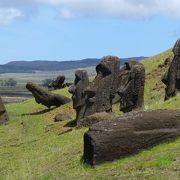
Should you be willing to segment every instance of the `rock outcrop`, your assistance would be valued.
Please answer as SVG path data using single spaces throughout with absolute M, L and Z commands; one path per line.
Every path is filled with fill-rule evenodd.
M 86 127 L 90 127 L 92 125 L 97 123 L 108 119 L 110 120 L 116 118 L 114 117 L 118 117 L 114 114 L 112 113 L 103 112 L 99 112 L 101 113 L 96 113 L 89 116 L 83 118 L 78 121 L 77 122 L 77 128 Z
M 174 139 L 180 136 L 180 110 L 157 110 L 155 111 L 131 112 L 112 120 L 108 120 L 97 123 L 90 127 L 89 131 L 85 133 L 84 138 L 84 161 L 89 164 L 94 165 L 104 162 L 108 161 L 112 161 L 116 159 L 119 159 L 132 154 L 137 153 L 141 150 L 151 147 L 160 143 Z
M 8 115 L 4 105 L 1 97 L 0 98 L 0 124 L 6 124 L 8 120 Z
M 68 114 L 62 113 L 58 114 L 57 114 L 54 119 L 54 122 L 59 122 L 67 120 L 70 120 L 71 118 Z
M 52 106 L 54 106 L 58 107 L 67 103 L 71 101 L 70 99 L 64 96 L 57 94 L 53 94 L 48 92 L 36 85 L 32 83 L 27 83 L 26 87 L 32 94 L 35 98 L 36 102 L 39 104 L 41 104 L 49 108 Z

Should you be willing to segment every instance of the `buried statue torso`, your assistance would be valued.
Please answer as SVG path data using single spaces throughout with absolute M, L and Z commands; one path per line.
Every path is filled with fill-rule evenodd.
M 92 83 L 87 87 L 85 91 L 86 97 L 86 105 L 85 112 L 84 116 L 88 116 L 93 114 L 97 112 L 111 112 L 112 110 L 112 100 L 115 94 L 117 87 L 117 83 L 119 68 L 120 61 L 118 57 L 107 56 L 102 59 L 100 63 L 96 66 L 96 69 L 97 75 Z
M 145 75 L 145 70 L 144 66 L 140 63 L 135 61 L 128 61 L 130 62 L 126 62 L 124 67 L 120 70 L 119 77 L 119 84 L 118 93 L 120 97 L 120 110 L 124 112 L 124 113 L 129 112 L 133 110 L 138 110 L 143 108 L 144 104 L 144 95 Z

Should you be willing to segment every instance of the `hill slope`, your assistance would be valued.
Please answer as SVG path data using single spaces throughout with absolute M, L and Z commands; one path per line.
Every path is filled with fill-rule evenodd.
M 90 59 L 86 59 L 74 61 L 38 61 L 40 60 L 34 61 L 13 61 L 8 63 L 4 65 L 0 65 L 0 73 L 31 73 L 37 71 L 55 71 L 68 70 L 72 69 L 83 68 L 87 67 L 96 66 L 100 60 L 101 59 L 93 58 L 88 58 Z M 123 63 L 128 60 L 133 59 L 138 61 L 143 59 L 145 57 L 134 57 L 130 58 L 125 58 L 121 59 L 121 63 Z
M 10 120 L 7 126 L 0 126 L 0 145 L 0 174 L 2 179 L 85 179 L 166 179 L 170 179 L 174 180 L 180 178 L 180 138 L 173 142 L 162 144 L 148 150 L 143 151 L 136 155 L 112 162 L 99 165 L 93 168 L 83 164 L 81 160 L 83 152 L 83 134 L 87 129 L 76 130 L 65 126 L 69 121 L 57 123 L 53 122 L 54 115 L 58 113 L 66 113 L 70 115 L 73 120 L 75 117 L 75 112 L 72 108 L 72 104 L 70 103 L 59 108 L 48 110 L 44 107 L 40 105 L 37 105 L 33 99 L 32 99 L 19 104 L 7 104 L 7 109 L 10 115 Z M 165 102 L 163 101 L 164 95 L 163 85 L 161 84 L 156 85 L 156 83 L 160 83 L 160 79 L 165 70 L 165 69 L 158 70 L 158 65 L 161 64 L 166 57 L 171 56 L 171 51 L 166 52 L 143 61 L 146 68 L 145 109 L 168 108 L 180 108 L 180 95 Z M 65 88 L 55 92 L 69 96 L 71 96 Z M 118 104 L 114 108 L 118 113 Z M 72 130 L 72 131 L 65 134 L 61 133 Z

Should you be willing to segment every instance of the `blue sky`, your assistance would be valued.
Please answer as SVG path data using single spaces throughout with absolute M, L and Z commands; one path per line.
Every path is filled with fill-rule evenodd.
M 92 57 L 99 58 L 105 55 L 115 55 L 120 57 L 145 56 L 151 56 L 167 49 L 173 46 L 177 38 L 180 38 L 180 4 L 179 0 L 124 0 L 100 0 L 98 1 L 92 0 L 12 0 L 1 0 L 0 3 L 0 64 L 15 60 L 66 60 L 75 60 Z

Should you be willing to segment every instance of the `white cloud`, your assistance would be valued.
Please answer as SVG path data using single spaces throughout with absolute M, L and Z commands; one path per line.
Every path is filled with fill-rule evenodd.
M 17 9 L 13 8 L 1 9 L 0 7 L 0 25 L 5 25 L 11 22 L 15 19 L 17 19 L 23 16 L 22 12 Z
M 5 24 L 12 21 L 17 19 L 21 16 L 30 16 L 40 8 L 44 5 L 52 6 L 59 11 L 59 16 L 62 18 L 68 19 L 81 17 L 85 17 L 92 16 L 90 17 L 105 16 L 123 18 L 128 18 L 135 19 L 140 18 L 145 18 L 158 15 L 169 16 L 174 16 L 180 18 L 180 0 L 0 0 L 0 24 Z
M 40 0 L 55 6 L 59 6 L 59 8 L 63 7 L 67 9 L 72 14 L 81 14 L 81 16 L 109 16 L 123 18 L 143 18 L 152 16 L 157 15 L 161 15 L 176 16 L 180 17 L 180 0 Z
M 77 16 L 77 13 L 75 17 L 75 14 L 74 14 L 69 10 L 64 8 L 60 10 L 59 17 L 65 19 L 70 19 L 78 17 Z

